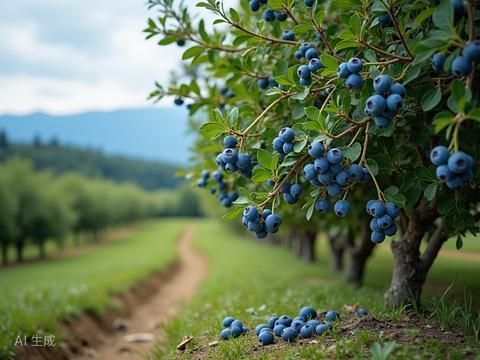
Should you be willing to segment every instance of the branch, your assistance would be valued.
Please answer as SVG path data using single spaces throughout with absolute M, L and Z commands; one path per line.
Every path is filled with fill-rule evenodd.
M 246 136 L 249 131 L 267 114 L 269 110 L 277 104 L 277 103 L 291 95 L 288 93 L 284 94 L 271 103 L 259 116 L 244 130 L 241 132 L 241 136 Z
M 365 138 L 363 146 L 361 158 L 359 162 L 360 166 L 361 165 L 365 163 L 366 154 L 366 151 L 368 147 L 369 138 L 368 131 L 369 127 L 369 123 L 367 123 L 365 130 Z
M 400 28 L 396 19 L 396 18 L 391 11 L 391 10 L 390 6 L 387 6 L 387 10 L 395 28 L 396 28 L 398 35 L 404 47 L 410 58 L 410 61 L 412 61 L 414 57 L 412 53 L 407 44 L 403 34 Z
M 413 58 L 401 56 L 387 52 L 370 44 L 362 39 L 357 40 L 364 46 L 371 49 L 372 50 L 385 56 L 391 57 L 398 60 L 399 61 L 406 62 L 410 62 L 414 59 Z
M 445 225 L 445 221 L 442 221 L 437 227 L 430 240 L 426 249 L 420 258 L 421 263 L 423 268 L 425 272 L 429 272 L 428 271 L 436 258 L 443 244 L 448 238 L 444 231 Z

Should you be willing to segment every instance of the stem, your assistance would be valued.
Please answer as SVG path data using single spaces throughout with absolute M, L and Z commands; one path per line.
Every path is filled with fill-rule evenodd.
M 391 57 L 398 60 L 398 61 L 407 62 L 411 62 L 413 59 L 409 57 L 400 56 L 395 54 L 390 53 L 374 46 L 366 42 L 362 39 L 358 39 L 359 43 L 360 43 L 364 46 L 372 50 L 385 56 Z
M 296 24 L 294 25 L 298 25 L 298 22 L 291 11 L 291 9 L 287 6 L 283 6 L 282 8 L 293 21 Z
M 386 6 L 387 10 L 395 28 L 396 28 L 398 35 L 404 47 L 410 58 L 410 61 L 412 61 L 414 57 L 412 53 L 407 44 L 403 34 L 399 26 L 395 16 L 393 14 L 390 6 Z
M 309 10 L 308 15 L 309 19 L 313 24 L 317 31 L 321 37 L 323 42 L 327 47 L 331 55 L 338 59 L 339 60 L 343 61 L 344 59 L 338 56 L 331 45 L 326 36 L 322 27 L 318 24 L 314 18 L 312 13 Z
M 369 139 L 368 131 L 370 122 L 369 124 L 368 122 L 365 129 L 365 138 L 363 146 L 362 153 L 359 164 L 361 165 L 365 163 L 366 153 L 368 145 Z
M 361 131 L 361 128 L 359 128 L 354 136 L 350 142 L 347 146 L 348 147 L 352 146 L 358 136 Z
M 289 94 L 284 94 L 271 103 L 259 116 L 244 130 L 241 133 L 241 137 L 246 136 L 249 131 L 266 115 L 269 111 L 273 107 L 279 102 L 284 99 L 291 95 Z
M 468 17 L 469 37 L 469 41 L 474 41 L 475 39 L 475 28 L 473 12 L 472 5 L 473 1 L 467 1 L 467 11 Z
M 376 179 L 371 170 L 365 162 L 365 165 L 367 169 L 368 169 L 371 176 L 373 180 L 377 191 L 377 195 L 379 200 L 382 200 L 386 202 L 386 200 L 380 188 Z

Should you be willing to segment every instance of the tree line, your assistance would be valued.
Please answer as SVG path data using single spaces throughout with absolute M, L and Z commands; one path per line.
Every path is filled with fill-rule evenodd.
M 45 257 L 45 245 L 47 240 L 54 240 L 60 247 L 66 238 L 71 235 L 75 237 L 87 235 L 91 241 L 98 241 L 102 232 L 109 228 L 122 224 L 127 224 L 149 217 L 172 216 L 201 216 L 201 211 L 197 198 L 189 188 L 181 188 L 174 192 L 148 192 L 133 184 L 117 184 L 104 179 L 90 179 L 75 173 L 69 173 L 57 177 L 47 171 L 35 171 L 31 162 L 24 159 L 14 158 L 0 165 L 0 240 L 2 264 L 8 264 L 8 252 L 10 247 L 15 248 L 16 262 L 24 262 L 24 249 L 27 244 L 32 244 L 38 247 L 40 258 Z

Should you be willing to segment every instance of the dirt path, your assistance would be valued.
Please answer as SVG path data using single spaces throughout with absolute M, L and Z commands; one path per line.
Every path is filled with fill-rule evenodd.
M 103 345 L 78 359 L 139 359 L 146 358 L 144 354 L 151 350 L 156 341 L 163 336 L 162 324 L 175 314 L 182 302 L 190 300 L 207 273 L 206 261 L 204 257 L 193 249 L 191 243 L 193 232 L 193 225 L 189 224 L 185 229 L 178 242 L 179 264 L 176 272 L 161 285 L 156 293 L 147 302 L 136 309 L 130 318 L 125 319 L 126 330 L 117 332 L 104 340 Z M 137 334 L 153 334 L 154 340 L 142 342 L 127 342 L 125 337 Z

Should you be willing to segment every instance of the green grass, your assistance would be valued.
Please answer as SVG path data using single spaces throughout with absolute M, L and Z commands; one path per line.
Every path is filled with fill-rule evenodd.
M 182 230 L 185 221 L 179 220 L 148 222 L 134 233 L 114 242 L 99 245 L 82 254 L 66 258 L 59 258 L 24 266 L 4 269 L 0 271 L 0 358 L 11 356 L 12 346 L 17 335 L 26 336 L 37 333 L 55 333 L 58 321 L 85 311 L 100 313 L 105 306 L 113 305 L 110 294 L 124 291 L 138 281 L 145 278 L 154 271 L 163 271 L 175 260 L 176 255 L 175 242 Z
M 337 275 L 333 275 L 328 268 L 325 253 L 321 253 L 320 264 L 307 264 L 297 259 L 288 251 L 279 247 L 268 246 L 246 239 L 244 235 L 235 234 L 228 231 L 228 225 L 224 226 L 214 221 L 205 221 L 197 223 L 194 239 L 195 246 L 209 257 L 209 275 L 198 293 L 181 314 L 172 320 L 165 328 L 167 335 L 165 341 L 156 345 L 156 358 L 182 357 L 189 358 L 188 352 L 180 356 L 175 347 L 185 335 L 194 335 L 193 345 L 200 346 L 203 352 L 195 356 L 218 359 L 270 359 L 361 358 L 379 358 L 388 353 L 393 353 L 396 358 L 407 359 L 428 357 L 441 358 L 447 355 L 453 358 L 462 358 L 464 349 L 458 348 L 448 348 L 439 341 L 424 341 L 414 345 L 390 345 L 391 340 L 381 331 L 360 330 L 353 336 L 346 338 L 339 336 L 338 329 L 333 333 L 334 343 L 326 346 L 322 337 L 319 344 L 314 346 L 289 345 L 279 341 L 277 345 L 260 348 L 254 335 L 220 342 L 218 346 L 209 347 L 205 345 L 212 341 L 217 340 L 221 329 L 221 320 L 226 316 L 233 316 L 241 320 L 251 329 L 260 323 L 265 322 L 269 316 L 283 314 L 296 315 L 301 306 L 311 304 L 319 310 L 336 309 L 343 311 L 343 305 L 357 304 L 366 308 L 377 318 L 392 322 L 402 321 L 405 313 L 401 311 L 394 311 L 384 304 L 383 293 L 388 283 L 388 276 L 377 276 L 388 269 L 388 256 L 379 256 L 370 262 L 367 285 L 360 289 L 346 286 Z M 375 277 L 379 277 L 374 287 L 370 286 Z M 479 325 L 471 316 L 472 327 Z M 447 270 L 437 266 L 433 272 Z M 412 336 L 420 330 L 411 329 Z M 470 337 L 469 343 L 475 341 Z

